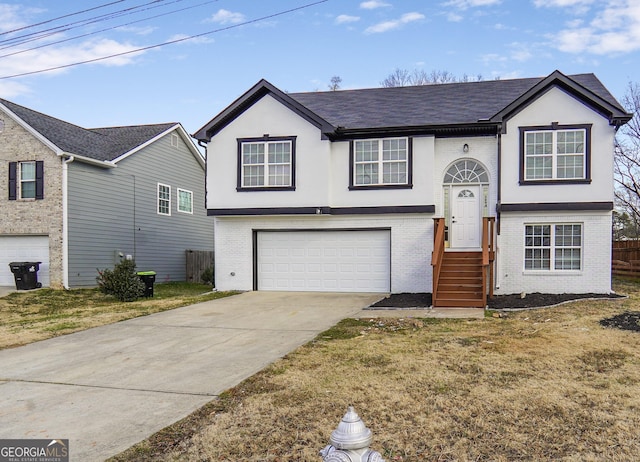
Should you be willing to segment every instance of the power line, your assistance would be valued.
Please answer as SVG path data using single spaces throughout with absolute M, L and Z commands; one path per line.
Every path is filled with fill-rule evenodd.
M 89 33 L 83 34 L 52 42 L 42 45 L 24 49 L 6 54 L 0 55 L 0 58 L 3 58 L 55 45 L 97 34 L 111 30 L 150 20 L 184 11 L 220 1 L 218 0 L 210 0 L 205 2 L 183 8 L 152 16 L 122 24 L 94 31 Z M 4 50 L 16 46 L 16 44 L 4 47 L 0 47 L 0 50 Z M 180 2 L 184 0 L 175 0 L 173 3 Z M 39 40 L 39 38 L 35 38 L 30 40 L 32 41 Z
M 314 2 L 251 20 L 214 30 L 194 35 L 157 44 L 139 48 L 132 50 L 102 57 L 44 69 L 5 76 L 0 77 L 0 80 L 3 80 L 31 75 L 57 70 L 68 68 L 84 64 L 92 63 L 153 49 L 186 41 L 243 26 L 255 23 L 301 10 L 327 2 L 330 0 L 320 0 Z
M 49 36 L 59 32 L 67 31 L 73 28 L 108 20 L 127 14 L 130 14 L 136 10 L 149 5 L 152 4 L 164 2 L 166 0 L 153 0 L 147 3 L 108 13 L 58 26 L 33 32 L 3 40 L 0 40 L 0 43 L 9 43 L 13 42 L 12 45 L 16 45 L 33 40 L 25 38 L 36 36 L 37 39 Z M 183 0 L 175 0 L 179 2 Z
M 25 26 L 8 31 L 0 32 L 0 35 L 5 35 L 9 34 L 30 28 L 56 21 L 57 20 L 81 14 L 98 9 L 120 3 L 127 0 L 118 0 L 112 2 L 101 5 L 95 7 L 72 13 L 55 18 L 50 19 L 42 22 Z

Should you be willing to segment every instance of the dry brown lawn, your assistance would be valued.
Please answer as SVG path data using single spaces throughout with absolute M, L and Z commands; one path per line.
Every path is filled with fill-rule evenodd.
M 325 446 L 350 403 L 375 435 L 371 447 L 380 452 L 387 461 L 632 461 L 640 460 L 640 332 L 603 328 L 598 321 L 626 311 L 640 311 L 640 284 L 617 282 L 616 291 L 631 295 L 627 301 L 581 301 L 550 308 L 512 313 L 500 318 L 488 316 L 481 320 L 421 319 L 346 320 L 226 393 L 197 412 L 111 460 L 116 461 L 321 461 L 318 451 Z

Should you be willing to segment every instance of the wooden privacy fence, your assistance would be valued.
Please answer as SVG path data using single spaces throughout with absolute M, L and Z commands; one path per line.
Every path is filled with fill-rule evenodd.
M 186 250 L 186 280 L 189 282 L 194 282 L 198 283 L 201 282 L 201 274 L 207 269 L 213 269 L 214 265 L 214 251 Z
M 612 258 L 612 275 L 640 278 L 640 241 L 613 241 Z

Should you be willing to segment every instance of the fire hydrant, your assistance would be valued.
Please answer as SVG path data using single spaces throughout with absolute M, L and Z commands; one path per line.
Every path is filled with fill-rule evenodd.
M 380 453 L 379 453 L 368 448 L 372 440 L 372 431 L 366 427 L 352 406 L 349 406 L 347 412 L 338 425 L 337 429 L 332 432 L 330 439 L 330 444 L 320 451 L 320 454 L 323 458 L 323 462 L 385 462 Z

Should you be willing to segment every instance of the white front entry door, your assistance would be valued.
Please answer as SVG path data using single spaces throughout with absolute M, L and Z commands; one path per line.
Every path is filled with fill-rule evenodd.
M 453 186 L 451 192 L 451 221 L 450 242 L 451 248 L 479 248 L 481 245 L 480 228 L 480 186 L 476 185 L 461 185 L 459 186 Z

